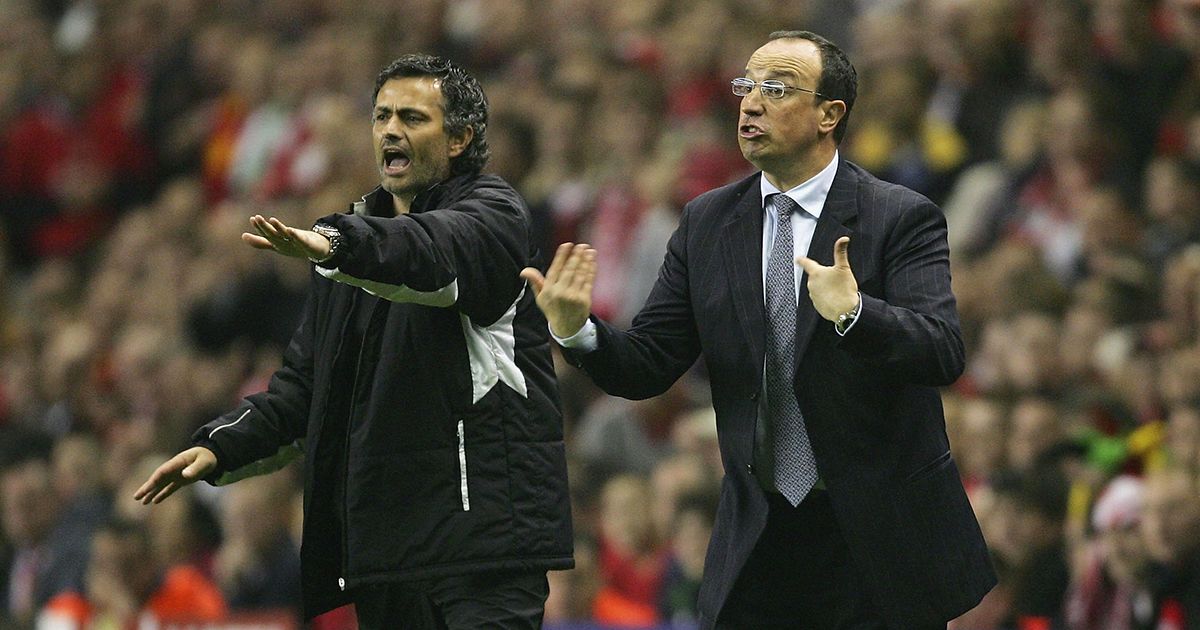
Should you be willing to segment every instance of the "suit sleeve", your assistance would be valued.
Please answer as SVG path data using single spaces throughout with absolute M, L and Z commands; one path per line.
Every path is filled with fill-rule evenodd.
M 529 213 L 514 190 L 482 186 L 468 198 L 436 210 L 387 218 L 346 214 L 331 215 L 319 220 L 337 228 L 345 240 L 334 260 L 317 267 L 320 273 L 330 279 L 360 287 L 385 299 L 459 309 L 479 325 L 490 325 L 509 309 L 523 286 L 518 273 L 527 265 Z
M 687 231 L 689 211 L 685 209 L 679 226 L 672 236 L 657 279 L 643 307 L 634 318 L 630 330 L 623 331 L 593 316 L 598 328 L 598 348 L 588 353 L 565 350 L 568 360 L 583 368 L 600 388 L 612 395 L 633 399 L 649 398 L 665 391 L 694 363 L 700 352 L 700 344 L 690 298 L 687 257 Z
M 960 376 L 965 366 L 965 353 L 951 284 L 946 222 L 943 213 L 927 199 L 903 212 L 884 246 L 884 287 L 882 296 L 862 295 L 862 310 L 852 330 L 840 339 L 839 347 L 896 380 L 934 386 L 950 385 Z
M 220 417 L 197 430 L 192 437 L 193 443 L 211 449 L 218 458 L 218 470 L 208 478 L 214 480 L 224 473 L 276 454 L 280 448 L 305 436 L 312 396 L 314 321 L 316 309 L 316 299 L 310 290 L 301 321 L 283 355 L 282 366 L 273 374 L 266 391 L 248 396 L 238 408 Z

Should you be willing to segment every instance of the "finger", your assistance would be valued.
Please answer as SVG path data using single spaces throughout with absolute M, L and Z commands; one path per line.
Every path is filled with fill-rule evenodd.
M 181 475 L 184 480 L 195 480 L 202 472 L 203 467 L 199 461 L 196 461 L 191 464 L 182 471 Z
M 556 281 L 567 287 L 574 286 L 576 279 L 576 275 L 583 260 L 585 252 L 591 247 L 583 242 L 575 245 L 570 249 L 569 255 L 562 268 Z
M 259 235 L 247 233 L 243 233 L 240 238 L 249 245 L 258 249 L 269 250 L 275 249 L 269 240 Z
M 250 223 L 259 234 L 267 234 L 267 228 L 265 224 L 265 219 L 260 215 L 254 215 L 250 217 Z
M 810 277 L 824 268 L 821 264 L 805 256 L 801 256 L 796 258 L 797 263 Z
M 282 239 L 294 238 L 290 232 L 291 228 L 283 223 L 275 217 L 268 218 L 268 223 L 275 231 L 279 236 Z
M 596 250 L 589 247 L 580 254 L 580 261 L 575 276 L 572 280 L 572 288 L 578 291 L 590 293 L 594 280 L 596 268 Z
M 558 246 L 557 250 L 545 277 L 547 281 L 552 283 L 557 281 L 558 275 L 569 256 L 573 243 L 565 242 Z
M 153 504 L 158 504 L 173 494 L 179 487 L 175 481 L 170 482 L 154 496 L 151 502 Z
M 850 240 L 849 236 L 843 236 L 836 241 L 834 248 L 834 267 L 842 269 L 850 269 L 848 257 L 848 248 Z
M 253 226 L 260 236 L 273 244 L 273 236 L 269 226 L 261 219 L 253 222 Z
M 271 221 L 279 222 L 273 218 L 269 219 L 256 215 L 258 220 L 256 225 L 263 236 L 274 242 L 279 241 L 286 240 L 283 234 Z
M 163 485 L 164 481 L 171 475 L 174 469 L 174 457 L 160 465 L 138 489 L 135 493 L 135 498 L 149 494 L 152 494 Z
M 535 268 L 527 267 L 521 271 L 519 275 L 529 283 L 533 290 L 535 298 L 540 294 L 545 282 L 544 276 Z
M 311 257 L 323 256 L 328 253 L 328 248 L 324 249 L 315 245 L 301 233 L 301 231 L 295 228 L 285 226 L 283 233 L 290 242 L 296 245 L 307 255 Z M 327 238 L 324 242 L 328 243 Z
M 143 485 L 135 495 L 135 499 L 139 501 L 144 505 L 148 505 L 158 493 L 160 493 L 163 487 L 159 481 L 152 484 L 149 481 Z
M 134 500 L 140 500 L 148 494 L 154 489 L 155 485 L 153 476 L 142 484 L 135 492 L 133 496 Z

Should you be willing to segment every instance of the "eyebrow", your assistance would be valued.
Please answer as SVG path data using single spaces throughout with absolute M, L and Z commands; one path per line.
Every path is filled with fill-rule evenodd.
M 767 69 L 763 71 L 764 79 L 777 79 L 781 78 L 792 79 L 799 79 L 800 77 L 798 73 L 794 71 L 775 69 Z M 748 76 L 751 72 L 750 68 L 745 68 L 742 76 Z
M 398 113 L 399 115 L 414 114 L 426 117 L 430 115 L 424 110 L 412 107 L 402 107 L 397 110 L 385 105 L 376 105 L 372 111 L 376 114 L 387 114 Z

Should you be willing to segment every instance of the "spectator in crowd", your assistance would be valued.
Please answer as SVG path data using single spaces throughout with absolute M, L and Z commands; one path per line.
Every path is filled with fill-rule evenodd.
M 1030 472 L 1038 462 L 1040 457 L 1063 438 L 1063 429 L 1064 423 L 1056 406 L 1051 400 L 1038 397 L 1028 396 L 1020 399 L 1012 408 L 1006 462 L 1009 467 L 1022 472 Z
M 1120 476 L 1110 482 L 1097 499 L 1092 512 L 1093 539 L 1079 552 L 1078 567 L 1070 588 L 1063 613 L 1066 627 L 1079 630 L 1097 628 L 1126 629 L 1152 627 L 1150 617 L 1153 613 L 1146 577 L 1149 558 L 1141 539 L 1141 527 L 1144 515 L 1145 486 L 1143 480 L 1132 476 Z
M 1170 469 L 1148 476 L 1143 500 L 1145 505 L 1141 531 L 1144 548 L 1153 564 L 1153 583 L 1160 616 L 1167 617 L 1176 616 L 1181 628 L 1190 628 L 1200 624 L 1200 496 L 1197 492 L 1197 481 L 1194 474 L 1182 469 Z
M 37 613 L 52 597 L 66 590 L 82 588 L 92 523 L 85 519 L 70 519 L 63 501 L 56 492 L 51 464 L 52 442 L 48 436 L 26 431 L 6 431 L 0 442 L 0 521 L 3 537 L 8 543 L 0 554 L 0 621 L 25 626 L 31 624 Z
M 699 612 L 697 605 L 707 547 L 716 513 L 716 497 L 702 490 L 680 496 L 670 528 L 670 554 L 661 589 L 659 608 L 660 619 L 676 627 L 699 622 Z
M 1060 618 L 1065 595 L 1070 579 L 1067 542 L 1064 533 L 1068 488 L 1066 479 L 1052 467 L 1044 466 L 1019 473 L 1016 495 L 1015 513 L 1011 516 L 1014 529 L 1013 534 L 1021 549 L 1013 574 L 1013 595 L 1011 616 L 1018 627 L 1023 629 L 1041 621 L 1054 623 Z
M 222 508 L 222 528 L 225 538 L 214 562 L 215 577 L 231 609 L 235 611 L 283 610 L 299 621 L 303 612 L 295 606 L 301 599 L 299 550 L 291 535 L 292 504 L 298 499 L 289 472 L 246 479 L 230 486 L 226 492 Z
M 149 534 L 143 525 L 117 519 L 102 526 L 92 539 L 84 590 L 61 593 L 47 604 L 38 617 L 38 628 L 69 628 L 73 630 L 101 627 L 141 627 L 160 624 L 214 621 L 221 619 L 226 613 L 226 606 L 219 590 L 208 578 L 191 566 L 171 566 L 160 563 L 153 552 Z
M 596 595 L 595 615 L 598 622 L 620 625 L 652 625 L 659 621 L 658 604 L 666 568 L 666 557 L 651 512 L 645 508 L 652 503 L 651 487 L 644 478 L 629 474 L 613 477 L 604 486 L 601 496 L 598 554 L 599 570 L 605 584 Z

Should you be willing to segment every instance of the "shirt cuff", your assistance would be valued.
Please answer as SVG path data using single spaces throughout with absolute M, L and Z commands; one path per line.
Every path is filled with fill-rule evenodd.
M 835 332 L 840 336 L 845 336 L 854 326 L 857 322 L 863 306 L 863 301 L 860 291 L 858 303 L 849 319 L 849 322 L 844 329 L 840 329 L 835 323 Z
M 562 347 L 583 352 L 590 352 L 598 349 L 598 336 L 597 327 L 591 319 L 587 319 L 582 328 L 570 337 L 562 338 L 554 334 L 553 329 L 550 332 L 551 337 Z

